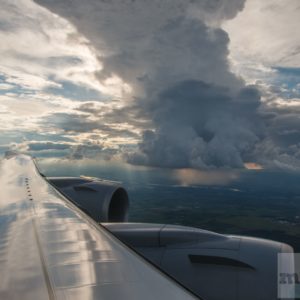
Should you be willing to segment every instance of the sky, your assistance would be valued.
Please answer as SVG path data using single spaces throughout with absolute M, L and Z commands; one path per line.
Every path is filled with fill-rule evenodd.
M 223 170 L 250 169 L 276 169 L 300 172 L 300 36 L 298 32 L 300 25 L 300 2 L 296 0 L 152 0 L 84 0 L 1 0 L 0 18 L 0 155 L 9 149 L 29 153 L 40 158 L 83 161 L 92 160 L 120 161 L 135 165 L 174 168 L 185 178 L 194 178 L 193 172 L 209 171 L 211 175 Z

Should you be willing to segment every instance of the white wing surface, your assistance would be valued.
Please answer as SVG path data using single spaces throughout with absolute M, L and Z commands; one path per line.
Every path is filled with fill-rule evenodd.
M 39 173 L 35 166 L 34 162 L 29 156 L 21 155 L 13 155 L 2 160 L 0 167 L 0 299 L 24 300 L 43 299 L 69 299 L 133 300 L 138 299 L 173 300 L 196 299 L 191 294 L 124 245 L 104 229 L 93 221 L 55 190 Z

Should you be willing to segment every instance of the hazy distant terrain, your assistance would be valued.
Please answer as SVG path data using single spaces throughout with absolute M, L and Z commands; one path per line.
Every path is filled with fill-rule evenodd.
M 293 246 L 296 252 L 300 252 L 300 190 L 299 183 L 300 175 L 285 172 L 247 171 L 241 172 L 237 178 L 227 185 L 200 185 L 182 186 L 173 175 L 173 171 L 161 169 L 135 168 L 117 164 L 101 163 L 97 166 L 79 163 L 75 164 L 47 163 L 40 161 L 41 170 L 48 176 L 75 176 L 84 175 L 104 178 L 123 182 L 129 193 L 131 203 L 130 210 L 130 221 L 137 222 L 148 222 L 178 224 L 198 227 L 223 233 L 238 234 L 267 238 L 285 242 Z
M 131 192 L 132 200 L 131 221 L 142 221 L 164 223 L 181 224 L 190 226 L 194 226 L 223 233 L 240 234 L 267 238 L 282 241 L 291 244 L 298 253 L 300 250 L 300 197 L 289 193 L 281 192 L 247 191 L 235 192 L 226 188 L 216 187 L 183 188 L 177 187 L 159 187 L 157 186 L 150 189 L 145 189 L 137 188 Z

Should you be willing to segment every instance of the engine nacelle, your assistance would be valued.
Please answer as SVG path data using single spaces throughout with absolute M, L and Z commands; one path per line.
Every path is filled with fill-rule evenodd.
M 126 222 L 128 218 L 129 199 L 126 190 L 118 183 L 99 179 L 82 177 L 51 177 L 46 179 L 52 184 L 64 195 L 97 222 Z
M 279 253 L 293 253 L 293 249 L 288 245 L 273 241 L 256 238 L 224 235 L 200 229 L 181 226 L 154 224 L 126 223 L 119 224 L 103 224 L 111 232 L 153 263 L 187 287 L 203 299 L 218 300 L 250 300 L 257 299 L 272 300 L 277 299 L 278 278 L 277 273 L 277 257 Z M 293 260 L 288 263 L 290 272 L 293 275 Z
M 96 221 L 101 223 L 116 236 L 154 264 L 185 286 L 204 299 L 217 300 L 246 300 L 259 299 L 270 300 L 277 299 L 278 278 L 277 271 L 277 259 L 279 253 L 293 253 L 293 249 L 285 244 L 263 239 L 239 236 L 224 235 L 200 229 L 181 226 L 139 223 L 120 223 L 128 220 L 129 199 L 126 191 L 119 183 L 98 179 L 83 177 L 76 178 L 72 177 L 64 178 L 48 178 L 49 182 L 53 184 L 57 189 Z M 293 254 L 288 264 L 289 275 L 294 273 Z M 291 291 L 295 287 L 291 285 Z

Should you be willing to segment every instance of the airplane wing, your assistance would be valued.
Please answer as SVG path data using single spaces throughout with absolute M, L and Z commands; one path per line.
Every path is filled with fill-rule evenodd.
M 21 155 L 12 155 L 3 159 L 0 166 L 0 299 L 40 299 L 74 299 L 130 300 L 141 299 L 171 300 L 196 299 L 193 295 L 143 259 L 113 236 L 106 230 L 96 223 L 57 191 L 40 175 L 33 161 L 29 156 Z

